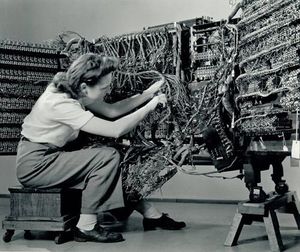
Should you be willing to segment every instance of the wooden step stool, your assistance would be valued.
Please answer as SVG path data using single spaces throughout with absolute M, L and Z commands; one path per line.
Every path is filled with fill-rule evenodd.
M 2 228 L 7 230 L 2 239 L 6 242 L 10 242 L 15 230 L 25 230 L 24 237 L 26 239 L 32 239 L 30 230 L 49 231 L 54 231 L 58 234 L 55 238 L 55 243 L 60 244 L 66 241 L 66 236 L 65 231 L 73 228 L 76 224 L 80 213 L 81 201 L 81 191 L 76 189 L 63 189 L 59 188 L 49 189 L 38 189 L 18 187 L 9 188 L 10 196 L 10 215 L 5 218 L 2 223 Z
M 266 201 L 261 203 L 241 202 L 238 204 L 237 213 L 235 214 L 231 228 L 228 234 L 224 246 L 233 246 L 237 245 L 238 239 L 244 225 L 250 225 L 254 221 L 259 221 L 264 222 L 271 250 L 272 251 L 282 251 L 284 248 L 281 237 L 278 220 L 275 210 L 285 213 L 289 213 L 293 214 L 299 231 L 300 229 L 300 207 L 296 192 L 288 192 L 282 195 L 279 195 L 274 192 L 272 192 L 269 196 Z

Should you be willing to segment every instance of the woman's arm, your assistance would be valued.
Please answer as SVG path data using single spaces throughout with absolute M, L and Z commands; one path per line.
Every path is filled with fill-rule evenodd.
M 166 98 L 164 94 L 159 95 L 155 97 L 143 107 L 134 112 L 115 121 L 109 121 L 96 117 L 94 117 L 85 124 L 81 129 L 81 130 L 89 133 L 103 136 L 108 137 L 112 137 L 117 138 L 129 132 L 139 124 L 146 116 L 150 112 L 154 110 L 159 103 L 166 104 Z
M 116 118 L 128 113 L 139 106 L 143 104 L 147 101 L 151 99 L 159 90 L 165 80 L 161 79 L 161 80 L 157 81 L 141 94 L 135 95 L 131 97 L 117 102 L 112 104 L 109 104 L 103 101 L 96 101 L 92 103 L 85 106 L 85 107 L 96 115 L 103 116 L 104 116 L 111 119 Z
M 147 93 L 143 93 L 143 94 L 136 95 L 118 102 L 110 104 L 100 100 L 93 103 L 85 106 L 86 108 L 96 115 L 101 116 L 105 116 L 105 117 L 113 119 L 121 116 L 128 113 L 137 107 L 149 100 L 154 96 L 152 95 Z

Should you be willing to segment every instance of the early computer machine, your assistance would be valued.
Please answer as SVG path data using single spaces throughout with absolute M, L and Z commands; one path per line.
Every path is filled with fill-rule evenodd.
M 249 191 L 249 200 L 239 204 L 232 226 L 225 243 L 229 246 L 235 245 L 244 224 L 249 224 L 257 220 L 264 221 L 272 250 L 281 250 L 283 247 L 275 210 L 282 209 L 293 214 L 300 229 L 299 205 L 296 193 L 290 191 L 284 178 L 282 160 L 291 155 L 292 140 L 298 138 L 299 83 L 300 79 L 299 47 L 300 43 L 300 2 L 296 0 L 242 0 L 227 20 L 213 21 L 209 16 L 144 28 L 142 31 L 117 36 L 110 38 L 103 36 L 90 41 L 75 32 L 68 32 L 60 35 L 51 43 L 58 51 L 57 59 L 60 70 L 67 68 L 71 62 L 83 53 L 91 52 L 119 57 L 120 61 L 119 69 L 115 72 L 112 87 L 112 93 L 105 98 L 108 103 L 140 93 L 163 76 L 166 81 L 162 91 L 167 95 L 168 104 L 166 108 L 159 108 L 145 119 L 134 131 L 119 139 L 105 139 L 89 135 L 85 137 L 87 145 L 94 145 L 103 141 L 119 149 L 122 156 L 123 186 L 128 194 L 138 192 L 140 197 L 145 197 L 160 187 L 178 171 L 191 174 L 208 176 L 237 170 L 236 178 L 243 179 Z M 273 171 L 272 178 L 275 184 L 275 191 L 267 194 L 259 184 L 261 171 L 267 170 L 272 166 Z M 211 163 L 216 169 L 211 172 L 203 172 L 199 169 L 187 170 L 182 167 L 186 164 L 200 167 Z M 24 114 L 2 112 L 0 112 L 13 122 Z M 14 148 L 9 148 L 1 142 L 0 152 L 14 152 Z M 49 55 L 41 63 L 56 61 Z M 239 9 L 243 13 L 237 18 L 233 18 Z M 6 83 L 2 84 L 4 92 L 9 92 Z M 5 98 L 0 101 L 6 101 L 5 93 L 0 93 Z M 6 69 L 5 74 L 11 73 Z M 7 130 L 1 126 L 0 130 Z
M 69 43 L 64 51 L 70 58 L 88 48 L 92 51 L 119 57 L 121 61 L 120 71 L 116 73 L 112 94 L 106 100 L 113 101 L 142 91 L 163 74 L 166 78 L 166 84 L 163 91 L 168 95 L 168 106 L 149 116 L 133 134 L 125 137 L 131 147 L 125 148 L 124 183 L 128 191 L 138 189 L 146 196 L 175 174 L 178 170 L 192 174 L 208 175 L 238 170 L 237 178 L 243 178 L 249 191 L 249 201 L 240 204 L 225 244 L 231 246 L 236 244 L 243 225 L 258 220 L 265 222 L 272 251 L 283 249 L 275 210 L 283 208 L 293 213 L 299 228 L 299 205 L 296 194 L 290 191 L 284 178 L 282 161 L 291 154 L 292 140 L 297 138 L 298 120 L 296 114 L 299 108 L 299 21 L 300 5 L 299 1 L 269 1 L 248 0 L 240 2 L 228 19 L 214 22 L 208 17 L 149 27 L 140 32 L 122 35 L 111 38 L 100 37 L 91 43 L 80 38 Z M 272 179 L 275 184 L 275 191 L 267 194 L 259 184 L 261 171 L 269 169 L 272 165 L 273 170 Z M 182 168 L 183 164 L 198 165 L 212 163 L 217 168 L 215 172 L 188 171 Z M 238 9 L 242 10 L 241 17 L 234 19 L 234 15 Z

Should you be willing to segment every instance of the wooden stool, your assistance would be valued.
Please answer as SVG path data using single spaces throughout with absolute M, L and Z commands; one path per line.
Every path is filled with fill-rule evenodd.
M 224 246 L 232 246 L 236 245 L 244 224 L 249 225 L 254 221 L 262 221 L 264 222 L 271 250 L 272 251 L 281 251 L 284 249 L 280 233 L 278 219 L 275 210 L 279 210 L 280 212 L 289 213 L 293 214 L 299 231 L 300 229 L 300 207 L 296 192 L 288 192 L 282 195 L 279 195 L 273 192 L 269 196 L 266 201 L 261 203 L 241 202 L 238 204 L 237 213 L 235 214 L 231 228 L 228 234 Z
M 10 242 L 15 230 L 25 230 L 24 237 L 26 239 L 32 239 L 30 230 L 49 231 L 54 231 L 59 234 L 55 237 L 55 243 L 60 244 L 66 241 L 65 231 L 73 228 L 76 224 L 80 213 L 81 201 L 81 191 L 76 189 L 63 189 L 59 188 L 49 189 L 39 189 L 17 187 L 9 188 L 10 196 L 10 215 L 5 218 L 2 223 L 2 228 L 7 230 L 2 239 L 6 242 Z

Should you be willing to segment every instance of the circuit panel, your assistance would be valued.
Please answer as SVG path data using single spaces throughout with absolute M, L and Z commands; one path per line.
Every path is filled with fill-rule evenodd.
M 242 6 L 243 13 L 243 17 L 237 25 L 240 37 L 239 42 L 239 52 L 237 63 L 241 69 L 241 73 L 236 79 L 237 94 L 235 98 L 235 103 L 240 112 L 240 116 L 236 122 L 237 130 L 246 135 L 253 136 L 278 135 L 292 130 L 292 122 L 290 119 L 290 113 L 295 111 L 299 106 L 299 79 L 300 75 L 299 64 L 299 47 L 300 39 L 299 35 L 300 25 L 300 5 L 299 1 L 289 0 L 280 1 L 276 0 L 268 1 L 259 1 L 253 0 L 244 2 Z
M 15 154 L 20 136 L 22 121 L 29 112 L 37 99 L 44 90 L 50 80 L 51 81 L 54 75 L 60 68 L 59 55 L 56 48 L 47 43 L 42 44 L 36 43 L 31 43 L 22 41 L 2 40 L 0 43 L 0 154 Z

